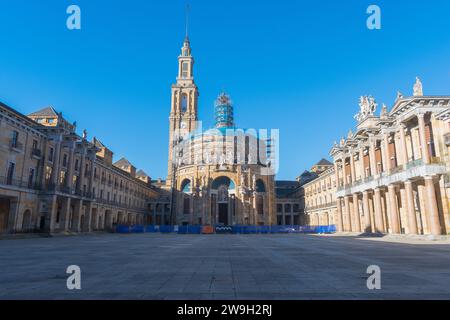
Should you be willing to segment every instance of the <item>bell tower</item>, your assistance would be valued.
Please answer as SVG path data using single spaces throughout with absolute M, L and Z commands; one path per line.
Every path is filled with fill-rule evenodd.
M 187 32 L 181 49 L 181 53 L 178 58 L 178 75 L 176 79 L 176 83 L 172 85 L 171 111 L 170 113 L 169 150 L 168 169 L 167 186 L 171 185 L 173 177 L 173 169 L 177 159 L 177 155 L 173 154 L 173 149 L 180 138 L 196 129 L 196 125 L 198 118 L 198 98 L 199 94 L 198 89 L 194 81 L 194 74 L 193 72 L 194 60 L 191 49 L 190 42 Z

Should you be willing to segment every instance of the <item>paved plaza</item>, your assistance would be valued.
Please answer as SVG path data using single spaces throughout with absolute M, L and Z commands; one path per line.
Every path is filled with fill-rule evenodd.
M 290 234 L 282 235 L 225 235 L 100 234 L 82 236 L 6 240 L 0 241 L 0 299 L 450 299 L 450 242 L 416 241 L 400 241 L 390 242 L 380 238 L 371 238 L 340 236 L 322 236 Z M 70 265 L 78 265 L 81 269 L 81 290 L 69 291 L 66 286 L 66 268 Z M 381 290 L 369 291 L 366 285 L 366 270 L 369 265 L 378 265 L 381 269 Z

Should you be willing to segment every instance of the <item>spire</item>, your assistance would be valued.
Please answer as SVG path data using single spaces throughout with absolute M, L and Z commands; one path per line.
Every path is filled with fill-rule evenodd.
M 185 42 L 189 42 L 189 14 L 190 6 L 188 2 L 186 5 L 185 14 L 186 14 L 185 29 Z

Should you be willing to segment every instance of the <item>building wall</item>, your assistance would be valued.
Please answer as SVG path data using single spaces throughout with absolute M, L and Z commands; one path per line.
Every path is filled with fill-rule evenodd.
M 339 230 L 344 231 L 419 234 L 447 235 L 450 231 L 448 171 L 450 167 L 448 141 L 450 129 L 450 97 L 433 97 L 418 95 L 408 98 L 400 97 L 390 112 L 385 111 L 379 116 L 369 114 L 359 120 L 356 134 L 350 133 L 348 137 L 334 146 L 331 152 L 335 162 L 335 173 L 338 184 L 337 196 L 338 226 Z
M 320 226 L 335 225 L 337 212 L 336 205 L 336 179 L 334 171 L 334 168 L 329 168 L 319 174 L 318 178 L 304 185 L 305 209 L 306 224 L 314 226 Z
M 111 228 L 114 223 L 125 223 L 136 224 L 144 221 L 144 215 L 148 214 L 148 202 L 159 194 L 147 183 L 116 167 L 109 161 L 101 157 L 105 152 L 74 132 L 75 128 L 67 123 L 60 115 L 55 115 L 54 120 L 49 117 L 35 117 L 40 123 L 36 122 L 5 105 L 0 105 L 0 202 L 0 233 L 40 231 L 51 232 L 86 232 L 94 230 L 105 230 Z M 12 162 L 15 170 L 9 169 Z M 17 139 L 12 137 L 16 131 Z

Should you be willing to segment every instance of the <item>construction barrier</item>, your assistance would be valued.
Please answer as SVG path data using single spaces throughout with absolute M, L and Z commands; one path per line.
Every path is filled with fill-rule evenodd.
M 202 226 L 202 234 L 214 234 L 215 232 L 215 231 L 214 227 L 210 226 Z
M 314 234 L 327 234 L 336 232 L 336 225 L 324 226 L 266 226 L 244 225 L 224 226 L 220 225 L 214 226 L 206 226 L 194 225 L 180 226 L 176 225 L 174 226 L 136 225 L 131 226 L 125 225 L 117 225 L 115 229 L 115 233 L 160 233 L 167 234 L 171 233 L 186 234 L 265 234 L 286 234 L 291 233 Z
M 201 234 L 202 232 L 202 227 L 200 226 L 179 226 L 178 229 L 178 234 Z

